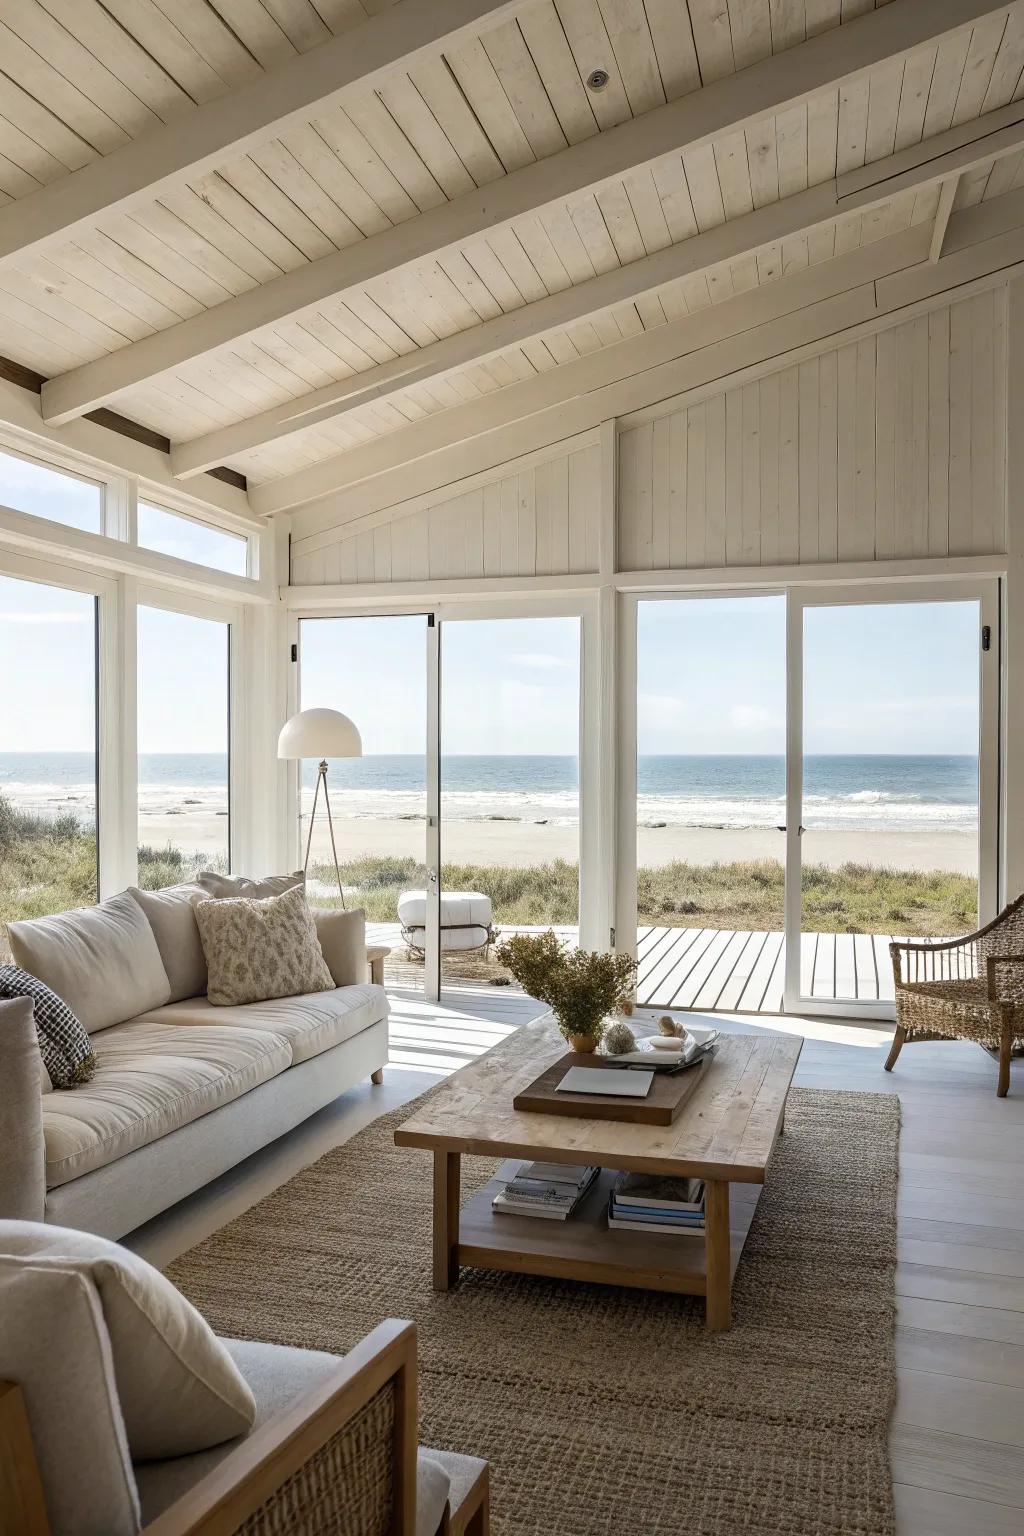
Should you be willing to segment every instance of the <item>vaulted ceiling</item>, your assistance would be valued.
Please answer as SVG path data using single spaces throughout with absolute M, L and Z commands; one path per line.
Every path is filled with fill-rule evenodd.
M 184 478 L 221 463 L 243 472 L 266 510 L 292 506 L 358 475 L 375 440 L 392 463 L 429 440 L 424 424 L 494 396 L 492 418 L 529 409 L 530 382 L 552 374 L 570 394 L 596 354 L 613 373 L 622 343 L 882 241 L 893 270 L 940 257 L 950 217 L 1024 189 L 1024 6 L 964 0 L 560 0 L 83 0 L 0 0 L 0 354 L 44 376 L 43 416 L 59 424 L 104 405 L 172 439 L 172 466 Z

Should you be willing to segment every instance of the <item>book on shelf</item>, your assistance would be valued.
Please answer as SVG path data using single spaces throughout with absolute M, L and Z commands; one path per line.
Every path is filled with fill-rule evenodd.
M 498 1212 L 554 1220 L 565 1220 L 571 1214 L 592 1184 L 599 1170 L 594 1166 L 584 1167 L 536 1162 L 524 1164 L 493 1198 L 491 1207 Z
M 632 1216 L 623 1216 L 618 1214 L 610 1204 L 608 1215 L 608 1228 L 666 1234 L 676 1234 L 683 1233 L 700 1235 L 706 1231 L 703 1217 L 696 1221 L 686 1223 L 662 1219 L 657 1212 L 647 1212 L 648 1220 Z
M 608 1212 L 608 1227 L 641 1231 L 669 1233 L 703 1233 L 705 1229 L 704 1200 L 704 1182 L 697 1178 L 674 1177 L 625 1172 L 616 1177 L 609 1199 Z
M 704 1184 L 702 1179 L 624 1172 L 617 1177 L 612 1192 L 612 1204 L 617 1206 L 621 1203 L 653 1211 L 704 1213 Z

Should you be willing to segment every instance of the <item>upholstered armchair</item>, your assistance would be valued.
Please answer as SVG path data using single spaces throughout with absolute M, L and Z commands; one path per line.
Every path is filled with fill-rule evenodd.
M 943 941 L 893 942 L 890 947 L 895 983 L 897 1027 L 885 1070 L 891 1072 L 905 1043 L 933 1040 L 972 1040 L 998 1055 L 997 1095 L 1003 1097 L 1009 1090 L 1011 1054 L 1024 1042 L 1024 895 L 1012 902 L 989 924 L 959 940 Z
M 254 1341 L 216 1340 L 196 1313 L 195 1321 L 246 1399 L 246 1419 L 223 1440 L 198 1431 L 226 1400 L 208 1358 L 187 1390 L 166 1363 L 187 1354 L 189 1325 L 174 1317 L 174 1304 L 193 1312 L 165 1278 L 151 1308 L 159 1327 L 126 1361 L 124 1324 L 150 1305 L 140 1286 L 154 1283 L 148 1265 L 113 1244 L 104 1244 L 95 1269 L 84 1245 L 104 1241 L 33 1223 L 0 1223 L 0 1536 L 480 1536 L 488 1533 L 488 1467 L 482 1459 L 418 1447 L 416 1330 L 412 1323 L 388 1319 L 343 1357 Z M 111 1293 L 110 1263 L 127 1271 L 120 1290 Z M 154 1451 L 153 1434 L 179 1441 Z

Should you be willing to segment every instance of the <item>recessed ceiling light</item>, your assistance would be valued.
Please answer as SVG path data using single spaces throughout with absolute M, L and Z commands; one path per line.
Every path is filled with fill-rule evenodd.
M 608 71 L 601 68 L 596 68 L 588 75 L 586 83 L 589 89 L 596 92 L 603 90 L 607 86 L 610 77 Z

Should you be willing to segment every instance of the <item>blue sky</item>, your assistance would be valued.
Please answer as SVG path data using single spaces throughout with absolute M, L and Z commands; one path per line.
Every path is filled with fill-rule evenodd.
M 978 611 L 975 603 L 870 604 L 809 611 L 805 660 L 805 750 L 810 753 L 974 753 L 977 742 Z M 642 602 L 639 623 L 639 751 L 646 753 L 781 753 L 784 749 L 784 603 L 779 596 Z M 451 622 L 443 628 L 443 750 L 453 754 L 575 754 L 578 734 L 579 621 L 534 618 Z M 5 728 L 0 750 L 91 750 L 93 743 L 93 600 L 83 594 L 0 576 L 0 654 Z M 417 616 L 303 621 L 303 705 L 323 704 L 341 709 L 358 723 L 367 753 L 421 753 L 425 734 L 425 619 Z M 145 752 L 223 752 L 226 738 L 227 683 L 223 625 L 148 608 L 140 619 L 140 747 Z

